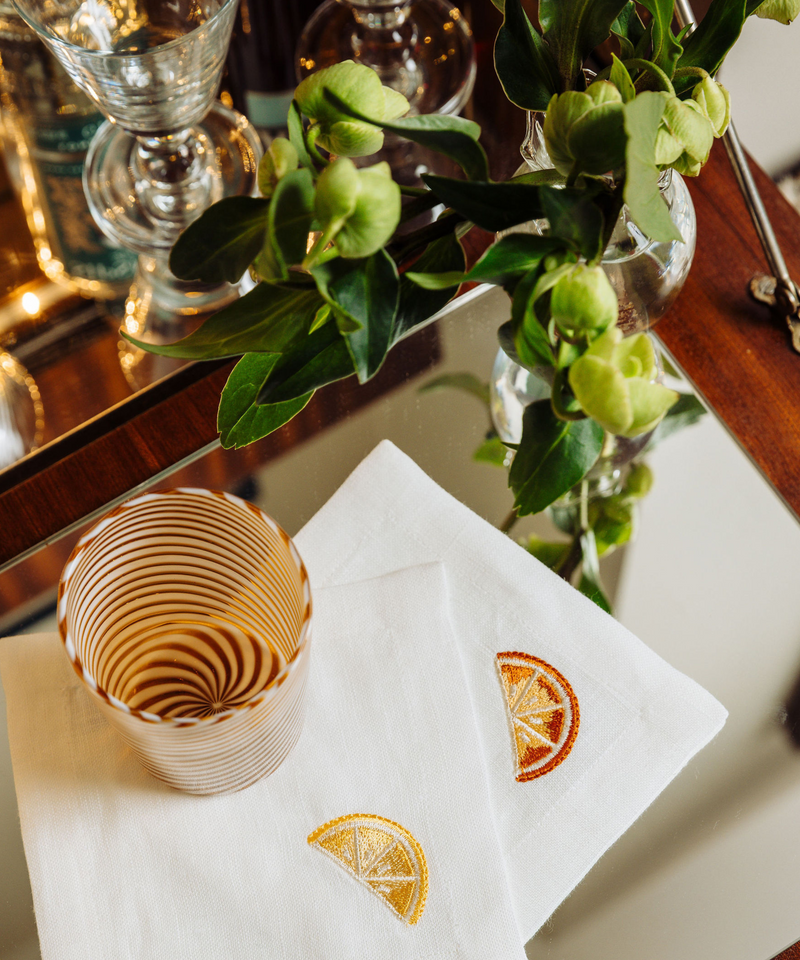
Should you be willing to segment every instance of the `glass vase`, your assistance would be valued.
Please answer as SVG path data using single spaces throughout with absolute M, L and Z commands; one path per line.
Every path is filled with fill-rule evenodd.
M 647 236 L 634 224 L 625 206 L 603 257 L 602 265 L 618 295 L 620 316 L 618 324 L 626 334 L 651 329 L 675 301 L 689 273 L 696 245 L 697 226 L 694 208 L 687 186 L 680 174 L 668 169 L 662 175 L 660 182 L 661 194 L 668 207 L 672 221 L 682 236 L 683 241 L 657 241 Z M 541 123 L 542 114 L 528 112 L 527 134 L 520 149 L 528 170 L 551 169 L 553 165 L 547 153 Z M 547 221 L 533 221 L 525 227 L 530 231 L 542 233 L 547 225 Z

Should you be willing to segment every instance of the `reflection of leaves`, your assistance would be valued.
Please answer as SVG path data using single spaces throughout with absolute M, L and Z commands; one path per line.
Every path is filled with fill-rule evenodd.
M 597 548 L 593 531 L 587 530 L 581 538 L 582 560 L 582 574 L 578 589 L 598 606 L 607 613 L 612 614 L 611 605 L 603 589 L 600 578 Z
M 473 374 L 468 372 L 456 372 L 458 373 L 443 374 L 429 381 L 419 389 L 420 394 L 446 388 L 452 388 L 460 390 L 474 396 L 488 408 L 489 402 L 489 386 Z
M 555 542 L 542 540 L 535 536 L 520 541 L 521 545 L 530 553 L 549 568 L 554 569 L 563 560 L 570 549 L 570 543 L 561 541 Z
M 476 462 L 484 463 L 495 466 L 505 467 L 507 457 L 509 450 L 497 435 L 494 434 L 487 437 L 473 453 L 473 460 Z
M 692 394 L 680 394 L 678 400 L 667 412 L 663 420 L 659 424 L 645 447 L 645 451 L 649 451 L 673 434 L 698 422 L 701 417 L 706 413 L 706 409 L 700 401 Z

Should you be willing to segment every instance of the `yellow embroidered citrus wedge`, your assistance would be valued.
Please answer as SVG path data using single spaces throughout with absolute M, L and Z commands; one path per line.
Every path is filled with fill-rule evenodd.
M 405 828 L 387 819 L 375 815 L 351 814 L 333 820 L 319 827 L 308 838 L 308 842 L 331 857 L 357 880 L 380 898 L 409 925 L 417 923 L 423 911 L 428 890 L 428 874 L 426 862 L 421 846 Z
M 525 782 L 544 775 L 561 763 L 571 750 L 578 732 L 579 720 L 579 708 L 577 699 L 570 685 L 561 673 L 541 659 L 519 652 L 497 653 L 497 665 L 504 692 L 515 750 L 517 782 Z

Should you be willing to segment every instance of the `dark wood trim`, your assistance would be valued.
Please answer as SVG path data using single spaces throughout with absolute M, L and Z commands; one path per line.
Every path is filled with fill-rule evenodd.
M 701 395 L 712 408 L 794 514 L 800 518 L 800 358 L 792 349 L 785 320 L 771 314 L 770 310 L 750 297 L 747 286 L 754 274 L 768 272 L 765 258 L 722 145 L 718 143 L 700 177 L 689 182 L 698 218 L 697 253 L 686 284 L 676 303 L 654 330 Z M 792 275 L 800 281 L 800 218 L 765 173 L 752 163 L 757 182 Z
M 800 960 L 800 941 L 797 942 L 772 959 L 775 960 Z
M 180 390 L 150 392 L 132 417 L 127 403 L 137 403 L 138 395 L 120 406 L 121 422 L 108 431 L 104 416 L 94 425 L 90 423 L 52 445 L 54 449 L 64 448 L 62 455 L 0 494 L 0 567 L 49 543 L 112 502 L 174 470 L 217 441 L 216 412 L 220 393 L 232 365 L 228 363 L 197 375 L 197 368 L 184 368 L 188 382 Z M 438 330 L 430 325 L 398 345 L 389 356 L 379 374 L 363 387 L 352 377 L 320 390 L 300 415 L 253 447 L 251 455 L 263 464 L 437 363 L 440 355 Z M 84 432 L 85 443 L 77 444 L 76 435 Z

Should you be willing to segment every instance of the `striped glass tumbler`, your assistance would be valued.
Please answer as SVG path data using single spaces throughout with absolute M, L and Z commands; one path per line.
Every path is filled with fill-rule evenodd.
M 115 508 L 81 538 L 64 568 L 59 587 L 58 622 L 66 652 L 88 690 L 148 771 L 175 788 L 200 795 L 242 789 L 275 770 L 291 750 L 301 732 L 309 654 L 312 603 L 306 570 L 289 536 L 257 507 L 227 493 L 189 488 L 141 495 Z

